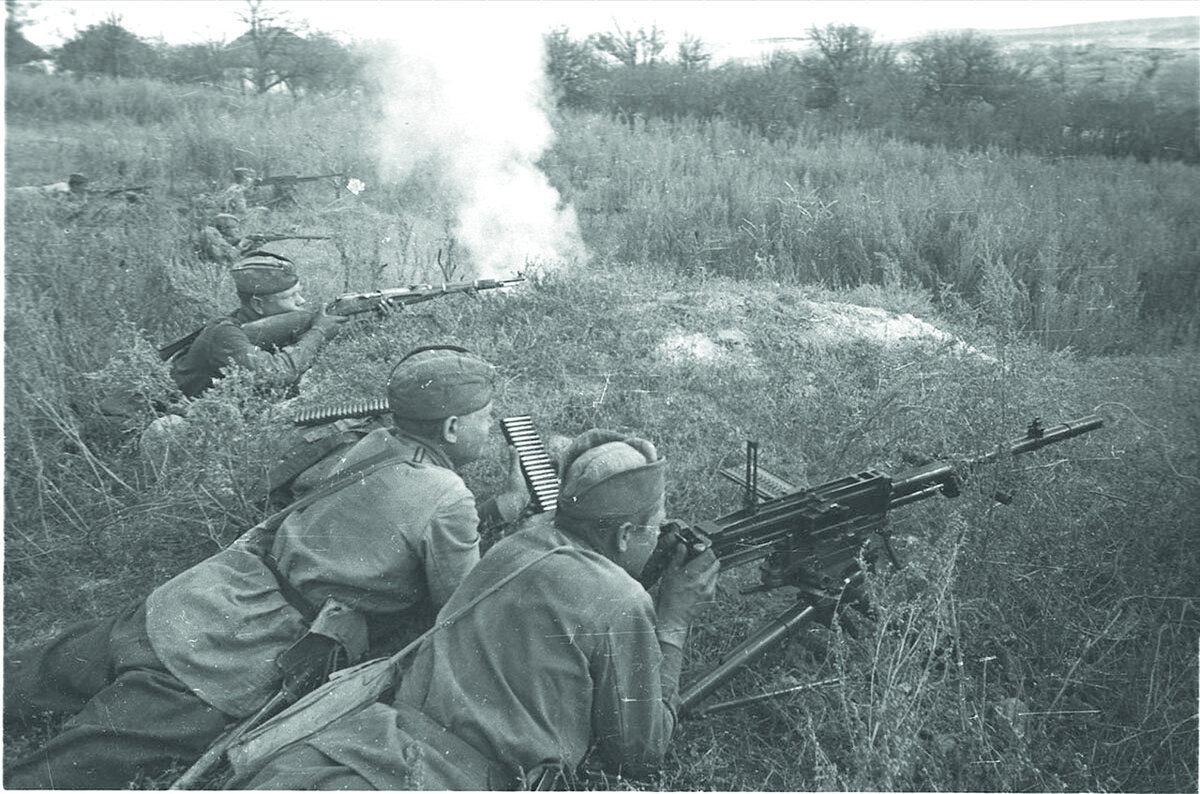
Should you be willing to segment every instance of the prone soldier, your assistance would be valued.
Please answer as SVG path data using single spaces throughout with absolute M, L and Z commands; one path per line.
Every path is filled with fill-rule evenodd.
M 491 429 L 495 368 L 459 347 L 414 349 L 397 364 L 386 387 L 395 427 L 372 432 L 342 458 L 333 483 L 285 516 L 271 535 L 237 543 L 183 572 L 116 617 L 78 623 L 48 643 L 5 658 L 5 719 L 21 721 L 42 710 L 75 713 L 63 731 L 33 754 L 6 765 L 4 783 L 8 788 L 122 788 L 140 773 L 153 776 L 176 764 L 192 763 L 231 724 L 265 707 L 297 680 L 322 679 L 330 667 L 354 661 L 393 641 L 397 624 L 442 606 L 479 558 L 480 527 L 514 521 L 529 500 L 512 448 L 504 492 L 479 505 L 456 469 L 483 456 Z
M 171 375 L 184 395 L 194 397 L 204 392 L 232 366 L 250 370 L 263 385 L 293 387 L 311 366 L 317 354 L 329 340 L 336 336 L 347 317 L 319 312 L 308 329 L 295 343 L 271 352 L 254 345 L 240 327 L 243 323 L 296 310 L 306 304 L 294 263 L 285 257 L 261 251 L 250 253 L 230 270 L 240 302 L 239 308 L 230 315 L 218 318 L 207 324 L 190 344 L 171 358 Z

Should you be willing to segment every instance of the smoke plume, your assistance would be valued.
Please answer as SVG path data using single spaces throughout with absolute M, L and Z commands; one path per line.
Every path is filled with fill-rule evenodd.
M 390 39 L 388 63 L 381 80 L 386 106 L 379 136 L 382 179 L 395 183 L 412 178 L 430 186 L 432 207 L 411 208 L 419 214 L 447 218 L 457 251 L 464 247 L 476 277 L 499 277 L 523 269 L 529 262 L 544 270 L 587 259 L 573 208 L 565 206 L 536 163 L 554 140 L 548 114 L 550 103 L 543 68 L 542 31 L 537 26 L 505 24 L 507 14 L 474 4 L 443 3 L 441 12 L 424 11 Z

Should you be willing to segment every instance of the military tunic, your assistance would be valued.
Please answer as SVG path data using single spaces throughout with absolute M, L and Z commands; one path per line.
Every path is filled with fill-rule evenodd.
M 339 720 L 268 763 L 251 781 L 251 788 L 290 788 L 305 779 L 313 783 L 381 789 L 482 789 L 514 787 L 538 767 L 577 768 L 594 742 L 596 760 L 608 770 L 637 774 L 659 766 L 676 722 L 678 681 L 660 675 L 665 654 L 681 654 L 680 648 L 657 640 L 655 608 L 648 593 L 622 569 L 597 551 L 549 526 L 529 527 L 495 544 L 438 615 L 439 628 L 420 647 L 391 707 L 381 703 Z M 514 570 L 518 575 L 495 589 Z M 477 599 L 460 617 L 456 612 Z
M 139 609 L 118 621 L 96 621 L 68 631 L 69 641 L 27 651 L 12 666 L 21 676 L 5 679 L 20 691 L 5 690 L 6 712 L 43 707 L 84 707 L 55 738 L 29 758 L 13 764 L 5 783 L 11 787 L 109 788 L 125 786 L 138 773 L 194 761 L 231 718 L 252 714 L 278 689 L 282 678 L 274 659 L 305 633 L 307 625 L 262 561 L 248 552 L 226 549 L 154 590 Z M 281 573 L 314 608 L 332 596 L 385 626 L 426 601 L 439 607 L 478 560 L 478 512 L 471 494 L 443 453 L 419 439 L 381 429 L 368 435 L 348 452 L 340 470 L 385 450 L 398 460 L 288 517 L 278 531 L 271 550 Z M 159 733 L 175 738 L 170 744 L 158 741 Z M 65 690 L 73 694 L 69 704 L 60 696 Z M 147 719 L 155 723 L 148 737 Z
M 200 333 L 187 350 L 172 359 L 171 373 L 176 384 L 186 396 L 195 397 L 207 390 L 230 367 L 235 365 L 254 373 L 256 380 L 267 386 L 288 386 L 296 383 L 309 368 L 325 341 L 325 335 L 315 328 L 305 332 L 296 343 L 272 353 L 256 347 L 239 325 L 258 319 L 244 309 L 240 309 L 232 315 L 212 321 Z
M 399 461 L 287 517 L 277 532 L 272 553 L 282 574 L 314 609 L 332 597 L 381 623 L 426 603 L 439 608 L 479 558 L 479 520 L 474 498 L 443 453 L 414 438 L 380 428 L 359 441 L 333 473 L 384 450 Z M 271 572 L 252 553 L 230 548 L 189 569 L 155 590 L 147 600 L 147 630 L 154 648 L 166 667 L 203 699 L 230 715 L 241 717 L 254 713 L 280 686 L 275 659 L 305 632 L 304 622 L 279 589 Z

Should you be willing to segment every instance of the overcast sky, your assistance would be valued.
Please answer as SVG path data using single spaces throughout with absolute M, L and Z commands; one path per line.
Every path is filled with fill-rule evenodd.
M 1054 26 L 1096 21 L 1200 15 L 1200 2 L 1193 0 L 838 0 L 521 0 L 419 2 L 415 0 L 269 0 L 264 6 L 276 13 L 284 11 L 293 25 L 358 39 L 383 38 L 410 26 L 479 27 L 500 34 L 507 30 L 542 33 L 556 26 L 566 26 L 576 39 L 597 32 L 656 26 L 668 35 L 671 46 L 687 33 L 715 46 L 739 44 L 763 38 L 783 36 L 802 37 L 810 25 L 854 24 L 872 31 L 878 40 L 898 40 L 933 31 L 969 28 L 992 30 Z M 244 0 L 44 0 L 31 6 L 26 34 L 35 45 L 55 47 L 78 31 L 116 14 L 125 28 L 146 39 L 160 38 L 170 43 L 231 40 L 244 32 Z

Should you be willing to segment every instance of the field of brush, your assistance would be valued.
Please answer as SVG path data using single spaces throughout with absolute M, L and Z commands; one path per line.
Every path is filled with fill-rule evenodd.
M 496 415 L 530 414 L 544 436 L 612 426 L 652 438 L 670 461 L 669 512 L 686 520 L 710 519 L 740 507 L 740 492 L 718 472 L 741 464 L 746 440 L 759 441 L 761 466 L 794 482 L 815 484 L 869 468 L 896 474 L 920 459 L 978 454 L 1020 434 L 1036 416 L 1049 425 L 1095 412 L 1105 419 L 1102 430 L 979 470 L 959 498 L 931 500 L 894 511 L 891 530 L 904 566 L 871 575 L 874 617 L 806 628 L 736 676 L 713 701 L 823 681 L 821 686 L 684 721 L 658 778 L 600 782 L 601 787 L 670 790 L 889 790 L 1196 791 L 1200 555 L 1195 530 L 1200 503 L 1200 206 L 1195 169 L 1181 165 L 964 153 L 849 136 L 770 143 L 720 122 L 631 128 L 598 116 L 555 118 L 557 140 L 538 165 L 574 212 L 591 259 L 525 265 L 527 284 L 470 298 L 456 295 L 355 324 L 328 346 L 294 398 L 270 402 L 235 375 L 187 406 L 191 428 L 164 474 L 156 477 L 130 434 L 103 423 L 97 405 L 116 390 L 140 395 L 148 424 L 154 402 L 182 404 L 154 350 L 234 305 L 229 277 L 194 254 L 192 238 L 235 165 L 275 174 L 345 172 L 368 186 L 358 196 L 329 181 L 299 186 L 298 205 L 260 213 L 245 231 L 325 233 L 332 241 L 278 244 L 300 264 L 308 297 L 326 301 L 345 291 L 475 277 L 471 254 L 455 237 L 451 208 L 427 172 L 390 184 L 376 165 L 380 144 L 371 99 L 245 98 L 143 82 L 87 83 L 12 75 L 7 88 L 7 185 L 50 183 L 84 171 L 95 186 L 150 185 L 143 200 L 5 201 L 5 650 L 44 638 L 78 618 L 108 615 L 229 542 L 265 514 L 252 486 L 280 446 L 297 409 L 378 396 L 394 362 L 416 344 L 461 343 L 496 363 L 503 378 Z M 684 683 L 795 600 L 791 588 L 746 594 L 759 578 L 750 565 L 724 574 L 718 602 L 691 634 Z M 478 494 L 498 485 L 503 451 L 497 437 L 488 456 L 463 474 Z M 947 335 L 871 333 L 881 318 L 930 323 Z M 5 755 L 25 749 L 55 727 L 50 718 L 26 732 L 5 731 Z M 988 497 L 1001 489 L 1015 498 L 1005 506 Z

